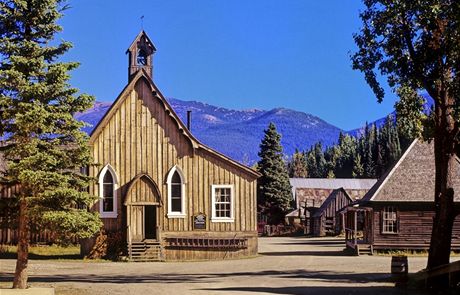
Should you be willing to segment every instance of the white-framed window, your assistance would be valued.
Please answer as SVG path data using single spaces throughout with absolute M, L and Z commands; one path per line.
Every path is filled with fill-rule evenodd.
M 211 199 L 212 207 L 212 216 L 211 221 L 216 222 L 234 222 L 234 198 L 233 185 L 211 185 L 212 194 L 211 192 L 212 201 Z
M 99 175 L 99 194 L 100 202 L 99 208 L 100 214 L 102 218 L 117 218 L 117 195 L 116 191 L 118 183 L 116 174 L 114 169 L 110 165 L 106 165 L 101 171 Z
M 169 171 L 167 179 L 168 193 L 168 218 L 185 218 L 186 215 L 185 210 L 185 178 L 180 168 L 176 165 Z
M 386 206 L 388 207 L 384 207 L 381 213 L 382 215 L 382 233 L 384 233 L 393 234 L 398 233 L 398 222 L 397 218 L 398 218 L 397 214 L 397 210 L 395 207 L 391 206 Z

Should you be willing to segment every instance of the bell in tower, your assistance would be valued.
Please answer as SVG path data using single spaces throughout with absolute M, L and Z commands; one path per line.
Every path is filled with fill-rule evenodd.
M 144 70 L 151 79 L 153 79 L 153 54 L 157 51 L 153 43 L 144 31 L 141 31 L 137 36 L 130 46 L 126 52 L 129 56 L 128 76 L 129 82 L 133 78 L 136 73 L 141 70 Z

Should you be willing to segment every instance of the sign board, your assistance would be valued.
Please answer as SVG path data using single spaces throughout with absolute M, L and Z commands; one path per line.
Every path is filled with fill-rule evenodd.
M 206 215 L 201 213 L 200 214 L 194 215 L 193 220 L 193 224 L 194 230 L 205 230 L 206 228 Z

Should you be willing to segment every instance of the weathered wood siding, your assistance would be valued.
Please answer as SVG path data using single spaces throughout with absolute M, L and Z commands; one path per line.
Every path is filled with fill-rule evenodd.
M 392 205 L 398 208 L 398 216 L 399 220 L 398 233 L 394 234 L 382 233 L 382 220 L 381 216 L 384 205 L 374 208 L 373 229 L 373 239 L 374 249 L 428 249 L 430 244 L 434 214 L 434 210 L 429 210 L 425 208 L 419 208 L 415 207 L 409 208 L 406 206 L 399 206 Z M 460 216 L 457 216 L 454 223 L 452 242 L 453 248 L 460 249 Z
M 338 190 L 332 193 L 324 203 L 318 210 L 314 215 L 313 220 L 313 234 L 316 236 L 324 236 L 327 234 L 331 234 L 331 235 L 340 233 L 340 227 L 342 223 L 339 215 L 338 217 L 338 212 L 342 209 L 349 205 L 353 201 L 342 190 Z
M 102 120 L 99 133 L 91 138 L 93 160 L 100 166 L 90 168 L 90 175 L 96 177 L 105 165 L 110 164 L 117 174 L 118 180 L 117 198 L 118 202 L 118 218 L 103 218 L 106 231 L 125 231 L 126 224 L 124 203 L 128 187 L 133 179 L 141 173 L 149 176 L 156 183 L 162 203 L 159 207 L 159 227 L 163 236 L 173 233 L 193 232 L 192 216 L 199 213 L 206 213 L 206 233 L 224 233 L 228 235 L 243 234 L 256 234 L 256 178 L 240 168 L 203 148 L 194 148 L 191 139 L 183 134 L 181 128 L 161 100 L 152 93 L 152 88 L 146 79 L 140 78 L 131 90 L 126 93 L 126 97 L 120 97 L 121 102 L 111 115 Z M 211 188 L 212 184 L 232 184 L 234 189 L 234 222 L 211 222 Z M 185 218 L 167 218 L 168 194 L 166 181 L 168 172 L 176 165 L 182 170 L 185 180 Z M 99 187 L 97 183 L 89 190 L 94 194 L 99 195 Z M 99 201 L 94 205 L 94 210 L 99 210 Z M 143 186 L 134 190 L 145 190 L 149 187 Z

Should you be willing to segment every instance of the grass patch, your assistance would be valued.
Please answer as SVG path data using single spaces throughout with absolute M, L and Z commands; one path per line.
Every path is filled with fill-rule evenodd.
M 29 247 L 29 259 L 44 260 L 48 259 L 59 260 L 63 259 L 70 260 L 80 260 L 83 258 L 80 254 L 80 247 L 76 245 L 67 246 L 49 245 L 34 245 Z M 0 259 L 17 259 L 17 246 L 2 246 L 0 250 Z

